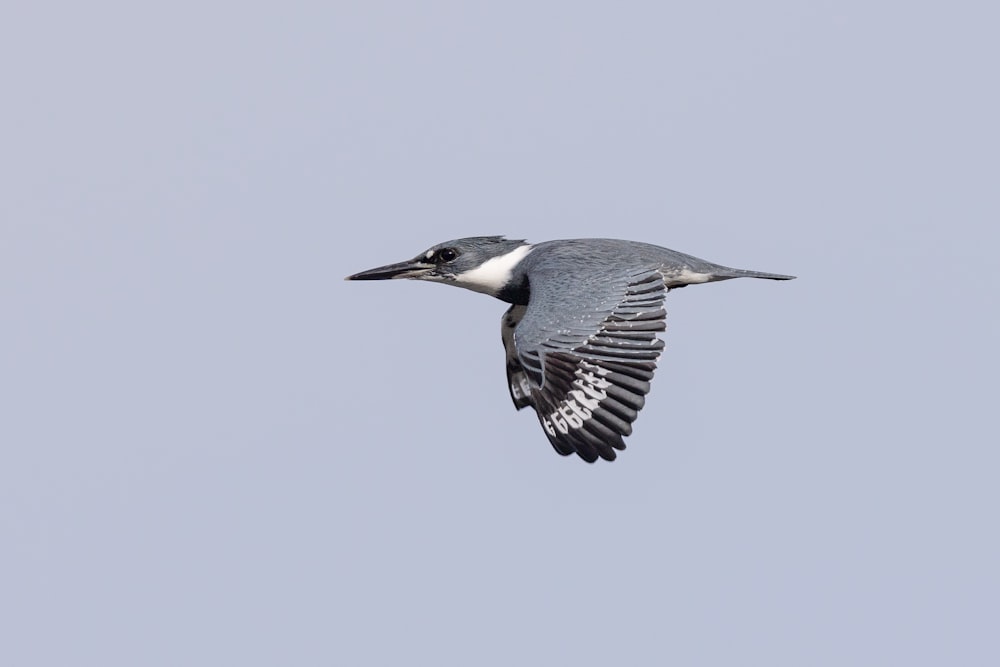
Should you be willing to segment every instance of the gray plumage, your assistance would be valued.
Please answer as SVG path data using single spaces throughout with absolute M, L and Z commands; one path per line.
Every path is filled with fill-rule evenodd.
M 515 408 L 533 407 L 552 446 L 562 455 L 575 453 L 585 460 L 614 460 L 645 401 L 663 344 L 656 334 L 665 329 L 664 299 L 669 290 L 692 284 L 744 277 L 787 280 L 790 276 L 728 268 L 668 249 L 644 243 L 607 239 L 582 239 L 545 242 L 533 245 L 500 237 L 473 237 L 437 244 L 412 260 L 349 275 L 348 280 L 407 278 L 444 282 L 486 293 L 512 304 L 502 318 L 501 332 L 506 354 L 508 385 Z

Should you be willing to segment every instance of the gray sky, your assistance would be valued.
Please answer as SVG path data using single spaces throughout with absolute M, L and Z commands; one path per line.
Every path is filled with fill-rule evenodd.
M 998 12 L 990 2 L 746 2 L 742 3 L 271 3 L 24 3 L 1 11 L 0 201 L 0 530 L 0 663 L 7 665 L 891 665 L 997 665 L 1000 610 L 996 413 L 1000 94 L 996 84 Z M 607 235 L 651 242 L 729 265 L 799 275 L 792 283 L 741 281 L 693 287 L 669 295 L 667 345 L 650 398 L 618 463 L 591 465 L 555 455 L 530 412 L 515 413 L 507 394 L 499 330 L 504 304 L 477 294 L 420 283 L 345 283 L 346 274 L 408 257 L 442 240 L 485 233 L 540 240 Z

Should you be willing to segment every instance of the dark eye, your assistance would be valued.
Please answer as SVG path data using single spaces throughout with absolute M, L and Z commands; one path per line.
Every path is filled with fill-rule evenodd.
M 438 251 L 437 256 L 438 260 L 444 262 L 448 262 L 452 261 L 457 258 L 458 254 L 457 251 L 451 248 L 445 248 Z

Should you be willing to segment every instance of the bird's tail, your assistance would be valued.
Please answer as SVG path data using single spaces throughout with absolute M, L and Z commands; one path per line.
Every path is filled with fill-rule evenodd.
M 754 278 L 774 280 L 792 280 L 795 276 L 733 268 L 705 261 L 695 257 L 677 253 L 676 259 L 660 271 L 667 281 L 668 287 L 676 287 L 691 284 L 720 281 L 738 278 Z
M 788 280 L 795 279 L 797 276 L 778 274 L 740 269 L 734 269 L 726 267 L 719 267 L 723 270 L 714 272 L 716 279 L 744 278 L 754 278 L 774 280 Z

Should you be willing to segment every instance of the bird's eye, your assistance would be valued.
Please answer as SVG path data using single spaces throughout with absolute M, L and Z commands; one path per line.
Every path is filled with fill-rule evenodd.
M 437 256 L 438 260 L 444 262 L 448 262 L 452 261 L 457 258 L 458 254 L 456 250 L 451 248 L 445 248 L 438 251 Z

